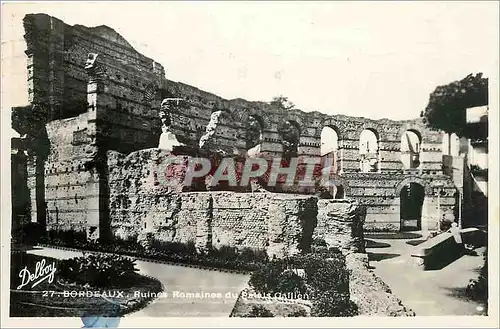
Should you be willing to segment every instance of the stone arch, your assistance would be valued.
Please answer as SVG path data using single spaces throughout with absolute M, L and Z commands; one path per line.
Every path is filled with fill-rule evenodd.
M 380 141 L 382 137 L 386 137 L 381 135 L 383 133 L 383 129 L 380 129 L 380 128 L 377 124 L 373 123 L 363 123 L 360 125 L 355 129 L 357 138 L 359 139 L 362 133 L 366 130 L 370 131 L 376 135 L 378 141 Z
M 314 137 L 318 139 L 320 139 L 323 128 L 328 126 L 329 127 L 333 129 L 334 129 L 337 134 L 338 140 L 339 141 L 343 140 L 344 136 L 343 135 L 343 129 L 341 129 L 342 126 L 338 123 L 341 123 L 337 121 L 333 118 L 328 118 L 324 120 L 323 120 L 316 129 Z
M 280 123 L 278 127 L 278 132 L 281 138 L 281 144 L 283 152 L 282 154 L 285 159 L 288 159 L 292 157 L 296 157 L 298 155 L 299 151 L 301 132 L 300 125 L 295 120 L 287 119 Z
M 255 114 L 249 115 L 245 125 L 245 139 L 246 149 L 249 150 L 256 147 L 260 150 L 260 144 L 262 144 L 264 136 L 263 119 L 259 115 Z
M 431 186 L 423 179 L 419 177 L 415 176 L 410 176 L 412 177 L 407 177 L 402 180 L 396 185 L 395 190 L 395 196 L 399 196 L 403 187 L 411 183 L 416 183 L 424 187 L 425 192 L 425 196 L 432 196 L 433 192 L 432 186 Z
M 298 114 L 291 111 L 288 111 L 290 112 L 286 114 L 285 121 L 289 121 L 293 123 L 298 128 L 301 135 L 302 135 L 303 129 L 305 126 L 305 124 L 301 116 L 301 115 Z
M 358 150 L 359 154 L 360 172 L 375 172 L 379 171 L 380 162 L 379 155 L 379 144 L 380 140 L 377 131 L 370 128 L 364 129 L 360 132 L 358 144 L 359 146 Z
M 299 138 L 302 134 L 302 128 L 301 124 L 297 121 L 293 119 L 286 119 L 282 125 L 287 122 L 289 122 L 297 129 L 299 136 Z
M 263 130 L 269 129 L 272 125 L 270 120 L 270 116 L 265 112 L 257 108 L 252 107 L 250 108 L 245 108 L 244 111 L 246 112 L 244 117 L 242 116 L 241 120 L 243 121 L 248 119 L 249 116 L 252 116 L 260 118 L 260 122 Z
M 322 156 L 328 153 L 335 152 L 338 150 L 339 146 L 338 144 L 339 140 L 339 135 L 336 128 L 328 125 L 327 126 L 323 126 L 320 137 L 320 155 Z
M 420 230 L 422 227 L 422 220 L 425 219 L 424 203 L 426 198 L 425 186 L 417 182 L 409 182 L 401 187 L 398 195 L 400 203 L 399 204 L 400 230 L 405 231 Z
M 421 143 L 422 143 L 421 136 L 418 132 L 412 129 L 407 129 L 409 130 L 405 130 L 401 136 L 401 146 L 400 144 L 401 161 L 405 169 L 415 169 L 420 167 L 420 163 Z

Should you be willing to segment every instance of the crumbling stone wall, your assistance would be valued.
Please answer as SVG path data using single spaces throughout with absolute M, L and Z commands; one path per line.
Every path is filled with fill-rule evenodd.
M 316 225 L 317 203 L 316 197 L 304 195 L 268 193 L 202 192 L 183 192 L 175 186 L 161 185 L 158 176 L 158 170 L 171 154 L 160 149 L 146 149 L 126 155 L 110 150 L 107 156 L 108 160 L 110 207 L 110 225 L 113 235 L 125 239 L 148 235 L 160 241 L 171 242 L 194 242 L 198 249 L 219 248 L 223 246 L 247 247 L 255 249 L 266 250 L 270 256 L 282 257 L 295 254 L 302 250 L 307 251 L 310 247 L 314 229 Z
M 87 156 L 86 151 L 87 142 L 86 138 L 87 122 L 87 117 L 85 113 L 73 118 L 52 121 L 46 124 L 46 128 L 50 149 L 49 154 L 44 164 L 45 186 L 45 195 L 47 218 L 47 229 L 52 230 L 66 230 L 85 231 L 88 208 L 87 197 L 93 192 L 88 190 L 88 183 L 90 174 L 86 167 Z
M 330 200 L 318 200 L 318 205 L 317 226 L 314 231 L 314 238 L 318 238 L 322 239 L 330 246 L 339 248 L 344 254 L 353 253 L 364 252 L 365 243 L 363 233 L 363 227 L 366 215 L 364 206 L 360 206 L 358 202 L 347 200 Z

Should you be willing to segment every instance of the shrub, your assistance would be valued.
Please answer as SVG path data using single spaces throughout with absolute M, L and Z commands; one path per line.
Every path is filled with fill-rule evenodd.
M 328 247 L 328 245 L 324 239 L 320 238 L 314 238 L 312 241 L 311 246 L 322 247 Z
M 484 256 L 484 264 L 480 271 L 479 277 L 475 280 L 470 280 L 470 281 L 466 289 L 467 294 L 471 299 L 482 302 L 487 306 L 488 298 L 488 264 L 487 251 Z
M 357 314 L 357 306 L 350 301 L 349 284 L 349 272 L 346 267 L 345 258 L 337 248 L 318 247 L 316 252 L 299 255 L 283 260 L 273 260 L 256 271 L 252 273 L 248 284 L 258 293 L 297 293 L 310 295 L 313 306 L 311 316 L 352 316 Z M 288 268 L 303 268 L 306 275 L 305 280 Z
M 252 273 L 249 282 L 250 286 L 253 287 L 256 292 L 263 294 L 272 293 L 277 292 L 277 288 L 279 283 L 279 278 L 280 276 L 286 268 L 286 265 L 284 261 L 275 259 L 268 263 L 263 265 L 262 267 Z
M 46 243 L 58 246 L 79 246 L 86 245 L 87 243 L 86 235 L 85 231 L 63 230 L 49 230 L 47 234 L 42 241 Z
M 154 239 L 153 239 L 152 243 L 151 248 L 157 251 L 159 251 L 170 254 L 177 254 L 181 255 L 186 254 L 191 254 L 196 253 L 196 249 L 194 245 L 194 243 L 186 244 L 178 242 L 169 242 L 161 241 Z
M 12 241 L 17 243 L 32 244 L 36 244 L 44 238 L 44 232 L 45 234 L 43 227 L 39 223 L 35 222 L 30 222 L 25 224 L 13 232 L 12 237 Z
M 136 273 L 135 262 L 128 258 L 115 255 L 86 255 L 88 256 L 79 257 L 61 261 L 58 266 L 58 270 L 60 274 L 65 280 L 76 283 L 88 284 L 94 287 L 101 287 L 120 286 L 127 285 L 132 274 Z
M 344 256 L 336 251 L 326 251 L 322 253 L 307 254 L 302 260 L 306 274 L 308 283 L 312 289 L 313 295 L 318 295 L 331 290 L 343 293 L 349 293 L 349 273 L 346 267 Z
M 306 288 L 305 280 L 294 272 L 290 270 L 286 270 L 280 274 L 277 279 L 276 291 L 282 293 L 288 293 L 305 294 L 307 289 Z
M 226 261 L 234 261 L 239 257 L 238 252 L 236 248 L 235 247 L 225 246 L 221 246 L 221 247 L 212 251 L 211 254 L 217 257 L 221 260 Z
M 315 317 L 345 317 L 357 315 L 357 308 L 356 304 L 351 301 L 348 293 L 340 293 L 333 290 L 328 290 L 323 293 L 319 296 L 313 301 L 311 311 L 311 315 Z
M 294 312 L 287 315 L 287 317 L 307 317 L 308 315 L 305 309 L 301 309 L 299 310 Z
M 243 316 L 244 317 L 274 317 L 274 314 L 269 310 L 265 307 L 261 305 L 254 305 L 249 313 Z
M 270 261 L 269 260 L 267 254 L 265 250 L 255 250 L 251 248 L 246 247 L 241 250 L 238 258 L 243 262 L 258 262 L 262 263 Z

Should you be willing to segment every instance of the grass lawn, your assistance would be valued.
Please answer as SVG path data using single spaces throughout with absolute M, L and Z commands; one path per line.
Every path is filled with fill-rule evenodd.
M 137 310 L 143 307 L 154 298 L 154 293 L 162 291 L 161 283 L 157 280 L 134 273 L 121 286 L 112 286 L 101 289 L 80 285 L 64 283 L 56 271 L 52 284 L 45 280 L 33 288 L 31 283 L 19 289 L 16 288 L 21 284 L 20 271 L 26 267 L 33 275 L 37 262 L 44 260 L 46 265 L 55 263 L 57 268 L 59 261 L 56 259 L 28 254 L 14 250 L 11 254 L 10 317 L 63 317 L 100 316 L 120 316 Z M 143 293 L 151 293 L 146 297 L 134 296 L 136 292 Z M 88 296 L 75 297 L 71 292 L 88 294 Z M 106 294 L 106 296 L 99 296 L 90 292 L 100 292 L 100 295 Z

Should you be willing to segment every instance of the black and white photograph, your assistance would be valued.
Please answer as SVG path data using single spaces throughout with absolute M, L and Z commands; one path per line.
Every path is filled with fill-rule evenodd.
M 384 325 L 383 319 L 392 318 L 402 326 L 423 326 L 436 319 L 431 325 L 498 327 L 498 122 L 499 2 L 353 1 L 290 1 L 232 2 L 214 1 L 38 2 L 2 1 L 2 124 L 2 327 L 98 327 L 205 326 L 291 325 L 364 326 Z

